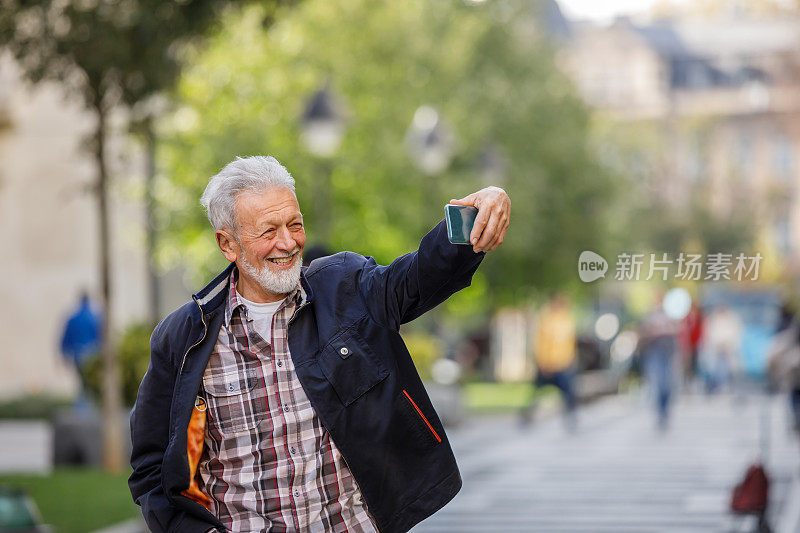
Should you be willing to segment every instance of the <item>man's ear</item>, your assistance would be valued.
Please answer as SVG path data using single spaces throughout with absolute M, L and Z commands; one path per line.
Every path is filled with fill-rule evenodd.
M 238 244 L 230 233 L 225 230 L 216 230 L 215 235 L 219 247 L 226 259 L 232 262 L 236 261 L 239 248 Z

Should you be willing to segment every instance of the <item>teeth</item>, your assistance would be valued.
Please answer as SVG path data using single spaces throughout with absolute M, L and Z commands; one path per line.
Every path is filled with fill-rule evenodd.
M 292 256 L 287 258 L 274 258 L 268 259 L 271 261 L 277 264 L 281 265 L 285 265 L 289 264 L 292 260 Z

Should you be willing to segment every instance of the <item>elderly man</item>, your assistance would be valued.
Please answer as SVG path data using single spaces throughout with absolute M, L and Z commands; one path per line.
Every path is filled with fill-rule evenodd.
M 346 251 L 301 266 L 306 234 L 291 174 L 271 156 L 234 160 L 210 180 L 201 200 L 213 227 L 219 248 L 231 264 L 189 302 L 163 320 L 152 333 L 150 366 L 142 382 L 131 419 L 133 472 L 128 484 L 152 531 L 204 531 L 403 532 L 441 508 L 459 491 L 462 482 L 448 440 L 398 331 L 401 324 L 416 318 L 468 284 L 486 252 L 502 244 L 509 222 L 510 200 L 503 190 L 491 187 L 450 203 L 476 206 L 479 211 L 471 237 L 472 246 L 451 245 L 443 220 L 422 239 L 419 249 L 381 267 L 371 258 Z

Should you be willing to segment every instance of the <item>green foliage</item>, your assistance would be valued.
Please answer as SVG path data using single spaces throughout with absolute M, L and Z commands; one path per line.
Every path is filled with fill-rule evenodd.
M 755 238 L 752 214 L 744 209 L 738 211 L 723 219 L 714 215 L 706 205 L 695 202 L 691 204 L 684 210 L 669 209 L 662 204 L 654 205 L 639 210 L 636 216 L 641 223 L 634 234 L 645 247 L 662 252 L 669 252 L 673 258 L 682 251 L 691 251 L 709 253 L 743 251 L 746 246 L 754 242 Z M 688 250 L 693 247 L 699 247 L 699 250 Z
M 436 336 L 424 333 L 403 331 L 402 336 L 421 378 L 426 380 L 431 378 L 431 370 L 434 362 L 443 355 L 441 343 Z
M 123 401 L 126 406 L 132 406 L 135 401 L 139 386 L 148 366 L 150 358 L 149 339 L 153 329 L 152 325 L 148 323 L 138 323 L 130 326 L 124 331 L 117 347 L 123 395 Z M 94 395 L 99 397 L 102 380 L 102 358 L 96 357 L 85 364 L 84 371 L 89 391 Z
M 52 420 L 56 412 L 63 408 L 67 407 L 71 404 L 70 400 L 63 398 L 59 398 L 42 394 L 28 395 L 17 398 L 4 401 L 0 404 L 0 419 L 33 419 Z
M 7 0 L 0 11 L 0 45 L 10 50 L 22 65 L 24 73 L 31 81 L 54 80 L 81 96 L 87 106 L 109 108 L 119 103 L 133 105 L 172 85 L 180 70 L 180 65 L 175 52 L 175 46 L 200 35 L 218 20 L 222 7 L 228 3 L 217 0 L 190 0 L 179 2 L 163 2 L 159 0 L 138 0 L 122 2 L 112 0 L 82 1 L 39 0 L 35 1 Z
M 517 302 L 539 287 L 575 283 L 574 266 L 581 250 L 597 246 L 608 216 L 604 207 L 613 191 L 611 180 L 594 161 L 587 140 L 587 113 L 565 78 L 554 66 L 551 49 L 538 36 L 528 2 L 505 0 L 472 5 L 459 0 L 391 2 L 387 0 L 310 0 L 287 12 L 278 11 L 276 23 L 266 31 L 260 22 L 264 12 L 258 5 L 226 16 L 208 46 L 187 51 L 188 68 L 178 84 L 177 99 L 183 104 L 163 130 L 167 141 L 159 156 L 165 173 L 158 192 L 162 208 L 161 223 L 166 233 L 158 254 L 162 265 L 185 263 L 198 285 L 225 265 L 197 201 L 209 177 L 237 155 L 274 154 L 293 173 L 311 244 L 323 233 L 330 234 L 329 249 L 347 249 L 371 255 L 384 264 L 417 247 L 420 237 L 443 217 L 443 205 L 485 186 L 475 163 L 487 143 L 498 145 L 508 163 L 503 185 L 512 199 L 513 222 L 502 248 L 486 257 L 481 280 L 467 291 L 481 295 L 465 299 L 476 310 L 475 302 L 483 300 L 486 312 L 495 304 Z M 300 117 L 308 97 L 327 82 L 348 108 L 347 132 L 337 155 L 321 161 L 305 153 L 300 142 Z M 416 169 L 403 142 L 416 109 L 427 104 L 439 110 L 458 138 L 456 155 L 448 170 L 431 179 Z M 320 210 L 316 194 L 327 183 L 330 189 L 331 210 Z

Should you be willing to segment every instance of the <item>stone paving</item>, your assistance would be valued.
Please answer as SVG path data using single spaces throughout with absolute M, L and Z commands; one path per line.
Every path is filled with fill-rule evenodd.
M 678 399 L 670 426 L 665 432 L 657 431 L 647 398 L 641 394 L 608 398 L 579 411 L 577 431 L 568 432 L 560 419 L 550 418 L 523 429 L 513 416 L 473 419 L 448 432 L 462 471 L 465 486 L 456 498 L 438 513 L 411 530 L 415 533 L 460 532 L 636 533 L 753 531 L 755 518 L 732 516 L 728 511 L 730 492 L 762 448 L 767 447 L 765 464 L 772 479 L 769 521 L 776 533 L 797 533 L 800 519 L 800 450 L 795 435 L 787 429 L 787 403 L 783 397 L 684 396 Z

